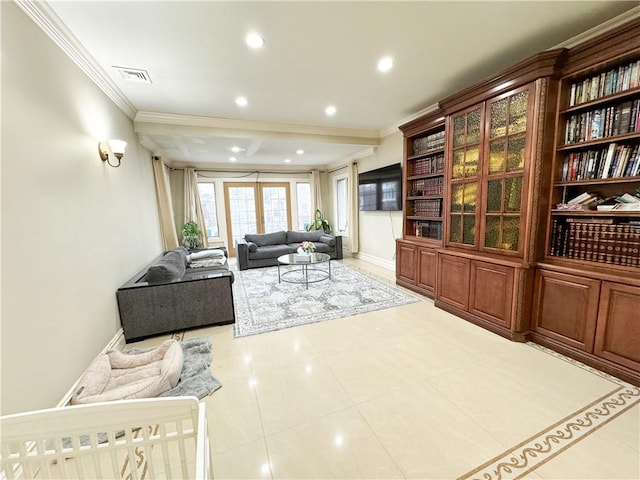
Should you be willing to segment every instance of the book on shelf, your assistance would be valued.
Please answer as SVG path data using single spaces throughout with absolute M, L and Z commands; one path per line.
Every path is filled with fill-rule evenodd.
M 617 105 L 609 106 L 571 115 L 567 118 L 565 130 L 565 144 L 569 145 L 589 141 L 640 131 L 640 124 L 639 120 L 640 112 L 640 100 L 622 102 Z
M 640 151 L 639 144 L 631 145 L 619 145 L 612 142 L 609 146 L 593 150 L 591 149 L 579 152 L 573 152 L 565 155 L 562 168 L 561 181 L 579 181 L 597 179 L 615 178 L 637 176 L 640 172 Z
M 414 155 L 420 155 L 428 152 L 432 150 L 436 150 L 444 147 L 445 138 L 445 134 L 444 130 L 418 138 L 413 141 L 413 149 Z
M 560 211 L 582 211 L 587 210 L 596 202 L 598 202 L 599 198 L 598 196 L 589 192 L 584 192 L 579 195 L 563 203 L 556 204 L 555 210 Z
M 442 240 L 442 222 L 438 221 L 420 221 L 415 223 L 415 232 L 417 237 L 421 237 Z
M 442 199 L 428 199 L 426 200 L 415 200 L 413 204 L 413 216 L 434 217 L 440 217 L 442 213 Z
M 634 204 L 640 202 L 640 197 L 632 195 L 628 193 L 625 193 L 617 197 L 617 200 L 622 203 L 627 203 Z
M 415 175 L 436 174 L 444 173 L 444 165 L 445 163 L 444 154 L 438 154 L 438 155 L 431 157 L 415 160 L 411 162 L 412 164 L 411 175 Z
M 629 222 L 623 223 L 615 223 L 610 219 L 596 219 L 568 219 L 564 222 L 557 219 L 553 221 L 550 255 L 556 257 L 561 257 L 579 260 L 623 266 L 640 267 L 640 225 Z
M 640 86 L 640 60 L 631 62 L 573 83 L 570 86 L 569 105 L 573 106 L 627 90 Z

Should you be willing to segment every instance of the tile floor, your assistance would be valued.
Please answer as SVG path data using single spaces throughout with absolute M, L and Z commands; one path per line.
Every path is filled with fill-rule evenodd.
M 234 338 L 232 325 L 187 331 L 184 338 L 206 335 L 212 339 L 214 355 L 212 370 L 224 386 L 206 399 L 215 478 L 317 479 L 344 478 L 504 479 L 508 478 L 555 479 L 640 479 L 640 389 L 600 373 L 534 345 L 513 343 L 434 307 L 430 300 L 422 297 L 419 302 L 400 307 L 238 339 Z M 393 281 L 393 273 L 349 258 L 347 263 Z M 135 346 L 153 346 L 167 337 L 140 342 Z

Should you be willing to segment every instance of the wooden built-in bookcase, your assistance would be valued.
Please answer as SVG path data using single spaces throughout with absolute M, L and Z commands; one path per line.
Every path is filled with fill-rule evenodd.
M 435 248 L 441 246 L 444 232 L 443 219 L 445 172 L 445 119 L 441 110 L 435 110 L 428 115 L 401 127 L 404 133 L 403 204 L 403 239 L 397 241 L 396 249 L 397 283 L 427 296 L 434 297 L 436 265 L 435 260 Z
M 582 210 L 565 210 L 568 201 L 586 193 L 600 200 L 627 194 L 634 195 L 640 188 L 640 117 L 640 20 L 635 20 L 569 50 L 562 69 L 556 117 L 556 128 L 552 164 L 552 184 L 546 237 L 545 258 L 537 263 L 530 339 L 640 385 L 640 254 L 640 210 L 598 210 L 597 201 L 577 208 Z
M 397 241 L 396 259 L 397 283 L 434 298 L 435 305 L 505 337 L 519 341 L 532 340 L 640 386 L 640 210 L 606 208 L 617 196 L 640 194 L 640 19 L 636 19 L 574 47 L 542 52 L 489 79 L 440 101 L 437 110 L 400 127 L 404 135 L 404 169 L 403 238 Z M 442 181 L 442 191 L 422 187 Z M 568 205 L 578 197 L 586 199 L 583 206 Z M 438 158 L 444 158 L 444 169 L 439 168 Z M 443 136 L 444 146 L 433 142 Z

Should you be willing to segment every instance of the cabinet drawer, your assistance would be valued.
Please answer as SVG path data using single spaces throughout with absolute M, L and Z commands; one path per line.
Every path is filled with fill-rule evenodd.
M 632 286 L 607 282 L 603 282 L 596 334 L 595 349 L 595 354 L 607 359 L 640 372 L 640 288 Z
M 470 260 L 468 259 L 437 253 L 438 265 L 436 291 L 437 291 L 436 298 L 441 301 L 449 304 L 461 310 L 468 311 L 469 301 L 469 288 Z
M 507 328 L 511 328 L 511 318 L 514 276 L 514 268 L 482 262 L 472 261 L 470 276 L 470 312 Z
M 561 273 L 542 270 L 538 270 L 536 274 L 534 300 L 534 312 L 532 329 L 544 335 L 587 352 L 593 352 L 594 338 L 598 309 L 600 286 L 601 281 Z

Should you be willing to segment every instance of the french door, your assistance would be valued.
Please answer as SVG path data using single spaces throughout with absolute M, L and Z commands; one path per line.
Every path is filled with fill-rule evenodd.
M 227 229 L 229 252 L 231 256 L 235 255 L 235 242 L 248 233 L 268 233 L 276 231 L 291 229 L 290 188 L 289 183 L 224 183 L 226 217 L 228 221 L 229 228 Z

